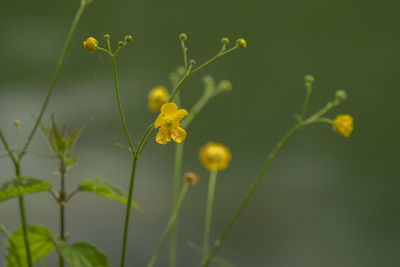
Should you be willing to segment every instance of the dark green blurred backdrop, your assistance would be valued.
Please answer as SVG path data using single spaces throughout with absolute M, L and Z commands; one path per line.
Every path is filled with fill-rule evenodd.
M 347 89 L 349 100 L 329 114 L 350 113 L 355 117 L 355 131 L 349 140 L 335 134 L 327 124 L 315 125 L 300 132 L 279 155 L 219 254 L 238 266 L 309 267 L 353 267 L 400 266 L 400 193 L 398 153 L 399 145 L 398 79 L 400 55 L 399 2 L 393 0 L 371 1 L 340 0 L 200 1 L 115 1 L 96 0 L 87 9 L 78 28 L 46 116 L 54 112 L 58 123 L 73 126 L 93 116 L 97 117 L 85 131 L 75 149 L 81 163 L 70 172 L 67 185 L 70 191 L 83 178 L 101 176 L 127 188 L 130 169 L 130 154 L 114 145 L 124 141 L 115 100 L 110 59 L 100 53 L 89 54 L 82 46 L 82 40 L 91 35 L 101 40 L 104 33 L 110 33 L 115 44 L 126 34 L 134 35 L 134 42 L 120 53 L 118 62 L 122 100 L 130 129 L 136 140 L 156 115 L 147 110 L 147 91 L 157 85 L 169 85 L 168 74 L 183 62 L 177 34 L 184 31 L 188 36 L 189 57 L 201 63 L 219 50 L 221 37 L 246 38 L 248 47 L 223 58 L 189 80 L 182 89 L 183 107 L 189 109 L 203 91 L 201 77 L 210 73 L 217 79 L 231 79 L 233 90 L 212 100 L 190 126 L 185 148 L 184 171 L 195 171 L 202 177 L 200 184 L 189 193 L 180 217 L 179 248 L 179 266 L 198 266 L 201 257 L 185 245 L 186 239 L 201 243 L 208 174 L 198 161 L 198 149 L 208 141 L 222 142 L 231 148 L 233 156 L 230 167 L 219 174 L 212 233 L 214 238 L 220 232 L 269 152 L 294 121 L 293 114 L 299 110 L 305 93 L 303 78 L 305 74 L 313 74 L 316 79 L 310 109 L 316 110 L 332 97 L 336 89 Z M 0 126 L 12 143 L 16 144 L 16 130 L 12 125 L 13 119 L 21 119 L 25 135 L 33 124 L 32 114 L 37 114 L 79 1 L 52 0 L 26 1 L 2 1 L 0 13 Z M 174 145 L 161 146 L 151 141 L 139 163 L 134 199 L 144 208 L 142 214 L 135 213 L 129 238 L 128 257 L 129 266 L 144 266 L 157 243 L 170 212 Z M 67 226 L 71 241 L 89 240 L 105 250 L 115 267 L 119 260 L 124 207 L 118 203 L 82 193 L 73 198 L 67 207 Z M 48 193 L 26 196 L 29 223 L 47 224 L 54 232 L 58 232 L 58 207 Z M 49 180 L 58 188 L 58 177 L 52 174 L 57 168 L 57 162 L 30 154 L 23 161 L 23 174 Z M 11 230 L 20 226 L 16 199 L 0 204 L 0 222 Z M 13 175 L 12 163 L 4 157 L 0 162 L 0 180 L 4 181 Z M 35 151 L 50 153 L 43 137 L 38 132 L 31 147 Z M 167 266 L 167 256 L 163 253 L 158 266 Z M 53 254 L 48 266 L 54 266 L 56 261 Z

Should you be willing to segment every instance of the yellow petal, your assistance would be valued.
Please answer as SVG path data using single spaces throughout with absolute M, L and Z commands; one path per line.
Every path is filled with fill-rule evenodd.
M 181 120 L 186 116 L 188 115 L 188 114 L 187 110 L 183 109 L 179 109 L 175 114 L 174 116 L 174 120 L 179 122 Z
M 170 138 L 168 129 L 165 127 L 161 127 L 155 139 L 157 143 L 164 145 L 171 141 L 171 138 Z
M 171 130 L 171 137 L 176 143 L 180 143 L 185 140 L 187 134 L 185 130 L 180 127 L 177 127 Z
M 160 113 L 157 118 L 154 124 L 154 128 L 157 128 L 161 126 L 165 123 L 164 120 L 164 115 L 161 113 Z
M 168 116 L 168 115 L 170 116 L 177 112 L 178 110 L 178 108 L 176 104 L 174 103 L 165 103 L 161 108 L 161 113 L 163 113 Z

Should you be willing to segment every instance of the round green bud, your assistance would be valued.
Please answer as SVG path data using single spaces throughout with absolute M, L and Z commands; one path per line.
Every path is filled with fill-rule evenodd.
M 340 101 L 342 101 L 346 100 L 347 96 L 347 94 L 345 90 L 337 90 L 335 94 L 335 98 Z
M 179 75 L 183 76 L 185 73 L 185 67 L 181 66 L 176 69 L 178 70 L 176 70 Z
M 179 36 L 180 40 L 185 41 L 187 40 L 187 35 L 185 33 L 181 33 Z
M 125 42 L 119 41 L 118 44 L 119 47 L 123 47 L 124 43 Z
M 246 40 L 241 38 L 242 39 L 238 39 L 236 42 L 237 46 L 240 48 L 245 48 L 247 47 L 247 43 Z
M 232 83 L 228 80 L 224 80 L 220 81 L 218 86 L 220 89 L 220 90 L 224 91 L 228 91 L 232 90 Z
M 315 79 L 314 78 L 312 75 L 306 75 L 305 78 L 305 82 L 308 83 L 313 83 Z
M 225 37 L 221 39 L 221 42 L 224 46 L 225 45 L 229 43 L 229 38 Z
M 127 43 L 131 43 L 133 39 L 134 38 L 130 35 L 126 35 L 124 38 Z
M 104 34 L 103 38 L 107 41 L 110 40 L 110 34 Z
M 212 76 L 208 75 L 207 75 L 203 77 L 203 82 L 207 84 L 214 84 L 214 80 Z

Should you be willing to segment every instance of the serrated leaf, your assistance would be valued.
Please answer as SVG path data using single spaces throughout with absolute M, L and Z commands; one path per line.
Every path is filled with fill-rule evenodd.
M 10 181 L 3 182 L 0 186 L 0 203 L 14 197 L 20 196 L 24 194 L 31 193 L 35 193 L 43 191 L 51 190 L 51 183 L 47 181 L 43 181 L 35 178 L 29 177 L 30 178 L 22 177 L 17 177 L 19 178 L 14 178 Z
M 118 201 L 119 202 L 126 204 L 128 201 L 128 199 L 122 191 L 117 187 L 104 180 L 99 177 L 98 177 L 91 179 L 87 179 L 81 182 L 78 187 L 79 190 L 94 193 L 101 196 Z M 140 206 L 136 203 L 132 201 L 131 206 L 135 209 L 139 211 L 141 210 Z
M 40 259 L 43 258 L 49 254 L 54 250 L 54 246 L 51 240 L 52 236 L 50 230 L 42 226 L 35 225 L 37 226 L 28 226 L 28 237 L 30 248 L 32 263 L 34 263 Z M 14 232 L 10 237 L 9 235 L 8 244 L 7 267 L 23 267 L 28 266 L 25 246 L 22 227 Z
M 70 247 L 66 242 L 61 241 L 57 241 L 58 249 L 59 247 L 60 252 L 65 260 L 73 267 L 110 267 L 107 257 L 99 250 L 94 246 L 88 243 L 83 242 L 75 243 Z

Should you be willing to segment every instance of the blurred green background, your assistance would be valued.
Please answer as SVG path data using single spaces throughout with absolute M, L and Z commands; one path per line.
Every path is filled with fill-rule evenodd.
M 202 1 L 113 1 L 95 0 L 87 9 L 79 25 L 45 118 L 54 111 L 58 123 L 73 126 L 95 116 L 73 151 L 81 158 L 79 164 L 68 175 L 68 189 L 72 190 L 83 178 L 101 176 L 127 189 L 131 163 L 129 153 L 115 146 L 116 142 L 125 143 L 115 100 L 110 59 L 102 53 L 88 53 L 82 46 L 82 41 L 90 35 L 101 40 L 104 33 L 110 33 L 114 44 L 126 34 L 134 35 L 134 42 L 120 53 L 118 63 L 122 100 L 130 129 L 136 141 L 156 115 L 147 110 L 147 92 L 156 85 L 169 85 L 168 74 L 183 62 L 178 37 L 180 31 L 188 34 L 189 57 L 201 63 L 219 51 L 221 37 L 229 37 L 233 43 L 239 36 L 247 39 L 248 47 L 226 56 L 191 78 L 182 89 L 182 106 L 188 110 L 203 92 L 202 77 L 211 73 L 217 80 L 228 79 L 233 82 L 233 90 L 212 100 L 190 126 L 185 148 L 184 171 L 195 171 L 203 180 L 189 192 L 180 216 L 179 249 L 179 266 L 198 266 L 201 257 L 184 244 L 188 239 L 200 244 L 202 239 L 208 174 L 198 161 L 198 149 L 208 141 L 222 142 L 232 150 L 233 158 L 228 169 L 220 173 L 217 184 L 212 236 L 219 234 L 276 142 L 294 123 L 293 114 L 299 111 L 305 93 L 303 76 L 310 73 L 316 77 L 310 110 L 315 111 L 331 99 L 337 89 L 347 89 L 349 100 L 328 115 L 332 118 L 340 113 L 351 113 L 355 119 L 355 130 L 349 140 L 333 133 L 329 125 L 320 124 L 305 128 L 289 144 L 275 160 L 262 183 L 218 255 L 239 266 L 310 267 L 400 266 L 399 159 L 398 155 L 400 126 L 398 117 L 400 42 L 399 2 L 393 0 L 371 1 L 340 0 Z M 12 144 L 17 144 L 17 130 L 12 125 L 13 119 L 21 119 L 25 136 L 33 125 L 32 115 L 38 112 L 79 1 L 48 0 L 26 1 L 3 1 L 0 13 L 0 126 Z M 128 251 L 128 266 L 146 266 L 170 214 L 174 145 L 161 146 L 151 141 L 139 162 L 134 199 L 142 205 L 142 214 L 135 213 L 130 231 Z M 67 206 L 67 226 L 71 242 L 89 240 L 106 252 L 115 267 L 119 262 L 124 207 L 118 203 L 82 192 L 72 199 Z M 28 223 L 46 225 L 58 233 L 58 207 L 48 193 L 26 196 Z M 58 168 L 56 161 L 29 154 L 23 162 L 22 174 L 49 180 L 58 188 L 58 177 L 51 173 Z M 0 223 L 12 230 L 21 226 L 16 199 L 0 204 Z M 0 160 L 0 181 L 13 177 L 12 163 L 6 157 Z M 43 153 L 51 153 L 42 135 L 38 132 L 30 149 Z M 157 266 L 167 266 L 167 254 L 163 253 Z M 53 253 L 48 266 L 56 266 L 56 258 Z M 0 252 L 5 253 L 4 242 Z

